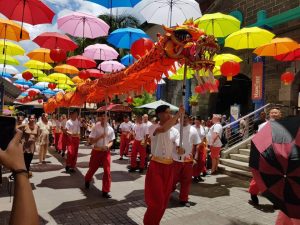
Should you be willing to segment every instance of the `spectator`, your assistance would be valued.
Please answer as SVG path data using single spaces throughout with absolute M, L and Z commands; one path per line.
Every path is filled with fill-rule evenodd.
M 48 115 L 49 114 L 43 113 L 41 119 L 38 123 L 39 131 L 38 139 L 39 151 L 39 162 L 41 163 L 45 163 L 45 158 L 48 150 L 49 144 L 49 139 L 51 131 L 52 130 L 50 122 L 48 122 Z
M 266 122 L 267 121 L 266 118 L 266 114 L 263 110 L 261 113 L 260 111 L 260 118 L 254 122 L 254 132 L 256 133 L 258 130 L 259 125 Z

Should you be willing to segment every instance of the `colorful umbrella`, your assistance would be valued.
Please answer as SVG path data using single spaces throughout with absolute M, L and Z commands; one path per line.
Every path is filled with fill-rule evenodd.
M 41 34 L 34 39 L 32 40 L 36 43 L 41 47 L 50 49 L 54 49 L 58 48 L 63 49 L 67 51 L 72 51 L 76 49 L 78 47 L 76 43 L 73 41 L 66 35 L 55 32 L 45 32 Z
M 77 84 L 80 83 L 84 82 L 84 80 L 83 80 L 77 76 L 76 76 L 72 78 L 72 81 Z
M 71 79 L 60 78 L 62 79 L 55 80 L 54 83 L 59 84 L 76 85 L 75 84 Z
M 16 74 L 12 77 L 15 79 L 24 79 L 22 75 L 22 73 L 18 73 L 20 74 Z M 34 80 L 32 79 L 34 78 L 30 79 L 30 80 Z
M 252 138 L 249 165 L 252 169 L 253 176 L 262 194 L 267 197 L 270 201 L 287 215 L 292 218 L 300 219 L 300 197 L 299 193 L 300 187 L 300 117 L 292 117 L 282 120 L 269 122 Z
M 30 81 L 28 81 L 24 79 L 19 79 L 17 80 L 13 83 L 21 85 L 25 85 L 29 86 L 29 87 L 33 85 L 34 84 Z
M 98 69 L 99 69 L 106 72 L 114 72 L 124 69 L 125 67 L 124 65 L 116 61 L 105 61 L 101 63 L 100 63 L 98 67 Z
M 2 73 L 16 74 L 20 72 L 14 67 L 10 65 L 6 65 L 0 64 L 0 73 L 4 72 Z
M 130 54 L 126 54 L 128 55 L 123 56 L 120 61 L 121 61 L 122 64 L 126 66 L 128 66 L 134 63 L 135 62 L 135 58 Z
M 19 64 L 18 60 L 12 57 L 13 56 L 5 55 L 0 55 L 0 63 L 6 65 L 6 64 L 13 65 L 19 65 Z
M 41 90 L 37 89 L 33 87 L 29 88 L 24 92 L 26 92 L 28 93 L 30 91 L 35 91 L 37 93 L 41 93 Z
M 72 89 L 72 87 L 66 84 L 58 84 L 57 87 L 59 89 L 65 90 Z
M 13 78 L 13 76 L 11 74 L 7 73 L 0 73 L 0 76 L 4 78 Z
M 12 42 L 3 40 L 0 40 L 0 53 L 9 55 L 13 56 L 18 55 L 24 55 L 25 51 L 22 47 Z
M 53 83 L 56 81 L 48 77 L 38 77 L 36 80 L 39 82 L 46 82 Z
M 299 44 L 297 49 L 294 50 L 290 52 L 284 54 L 278 55 L 274 57 L 276 60 L 283 61 L 293 61 L 300 60 L 300 44 Z
M 52 96 L 56 94 L 57 93 L 52 90 L 48 89 L 44 90 L 41 92 L 45 95 Z
M 20 25 L 10 20 L 0 18 L 0 38 L 4 39 L 4 41 L 7 39 L 15 41 L 26 40 L 30 39 L 28 31 L 22 29 Z M 22 37 L 20 37 L 21 29 L 23 34 Z M 3 6 L 6 7 L 6 5 Z
M 53 63 L 53 61 L 50 56 L 50 49 L 43 48 L 39 48 L 37 49 L 36 49 L 32 51 L 27 54 L 28 57 L 33 60 L 37 60 L 42 62 Z
M 143 30 L 135 28 L 131 28 L 130 27 L 126 28 L 120 28 L 112 32 L 109 36 L 107 40 L 108 42 L 118 48 L 129 49 L 130 49 L 132 44 L 136 41 L 141 38 L 150 38 Z
M 71 80 L 67 75 L 60 73 L 53 73 L 48 76 L 49 78 L 57 81 L 58 80 Z
M 87 69 L 89 70 L 85 70 L 90 74 L 90 77 L 99 78 L 103 77 L 104 74 L 102 73 L 97 69 Z
M 237 50 L 244 49 L 251 49 L 256 48 L 265 44 L 270 43 L 270 42 L 275 35 L 267 30 L 256 27 L 253 27 L 249 28 L 244 28 L 229 35 L 225 40 L 225 47 L 229 47 Z
M 109 9 L 109 8 L 124 7 L 133 7 L 142 0 L 88 0 L 88 1 L 96 3 L 105 7 Z
M 117 51 L 113 48 L 105 44 L 95 44 L 93 45 L 87 46 L 85 49 L 83 56 L 93 59 L 98 60 L 108 60 L 117 59 L 118 55 L 119 55 Z
M 227 15 L 220 13 L 215 13 L 211 14 L 206 14 L 204 15 L 200 18 L 194 22 L 198 23 L 199 28 L 203 29 L 204 30 L 206 34 L 213 35 L 216 37 L 225 37 L 234 32 L 238 31 L 240 28 L 240 21 L 234 17 L 229 15 Z
M 224 62 L 229 61 L 242 62 L 243 60 L 239 57 L 235 55 L 231 54 L 218 54 L 220 55 L 215 55 L 213 59 L 214 62 L 215 60 L 215 65 L 217 66 L 221 66 Z
M 30 60 L 25 63 L 23 65 L 28 68 L 33 69 L 44 70 L 48 70 L 52 69 L 52 66 L 49 64 L 48 63 L 35 60 Z
M 39 82 L 37 83 L 31 87 L 33 88 L 41 90 L 44 90 L 48 88 L 49 82 Z
M 96 67 L 96 63 L 93 59 L 80 55 L 76 55 L 78 56 L 73 56 L 68 58 L 66 62 L 68 64 L 74 66 L 78 68 L 86 69 L 88 68 L 92 68 Z
M 61 64 L 63 65 L 59 65 L 55 67 L 54 66 L 54 71 L 61 73 L 74 74 L 78 74 L 79 72 L 79 70 L 75 67 L 71 65 L 65 64 Z
M 283 54 L 296 50 L 298 47 L 298 43 L 295 41 L 289 38 L 275 38 L 271 40 L 271 43 L 266 44 L 259 47 L 254 50 L 254 53 L 260 56 L 275 56 Z
M 43 71 L 36 69 L 28 69 L 24 71 L 21 73 L 29 72 L 35 77 L 43 77 L 47 76 Z

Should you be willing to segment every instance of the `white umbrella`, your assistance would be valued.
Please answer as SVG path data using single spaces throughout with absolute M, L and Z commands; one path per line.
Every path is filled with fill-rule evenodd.
M 139 9 L 141 13 L 148 23 L 152 23 L 162 25 L 170 26 L 174 26 L 177 24 L 182 24 L 186 20 L 191 18 L 196 19 L 202 16 L 200 8 L 198 3 L 194 0 L 154 0 L 156 1 L 150 0 L 146 0 L 140 2 L 135 8 Z
M 143 105 L 136 107 L 137 108 L 141 108 L 156 109 L 158 106 L 162 105 L 166 105 L 170 106 L 170 109 L 174 111 L 178 111 L 179 109 L 179 108 L 169 103 L 162 100 L 159 100 L 157 101 Z
M 15 74 L 19 73 L 19 71 L 13 66 L 9 65 L 5 65 L 5 68 L 3 64 L 0 64 L 0 72 L 1 74 L 3 70 L 4 73 Z
M 22 75 L 22 73 L 19 73 L 15 75 L 12 77 L 15 79 L 24 79 Z M 29 80 L 34 80 L 34 78 L 32 78 Z

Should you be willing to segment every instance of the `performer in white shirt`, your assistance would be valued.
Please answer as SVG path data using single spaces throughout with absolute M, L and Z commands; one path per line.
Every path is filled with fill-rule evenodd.
M 193 152 L 195 152 L 197 148 L 200 143 L 200 138 L 198 135 L 196 128 L 189 124 L 190 120 L 189 115 L 185 114 L 183 124 L 183 137 L 182 142 L 183 144 L 184 154 L 178 154 L 175 148 L 173 151 L 173 159 L 174 161 L 173 166 L 174 170 L 173 189 L 176 189 L 176 185 L 179 181 L 180 185 L 180 192 L 179 199 L 182 206 L 190 207 L 190 203 L 188 201 L 188 196 L 192 179 L 193 171 L 193 160 L 194 162 Z M 180 132 L 180 124 L 178 124 L 174 127 Z
M 67 139 L 66 126 L 67 118 L 65 114 L 62 114 L 61 118 L 60 127 L 61 131 L 59 141 L 59 149 L 61 152 L 63 158 L 65 155 L 66 147 L 67 143 Z
M 94 145 L 91 154 L 89 165 L 89 169 L 85 176 L 85 187 L 88 189 L 93 176 L 99 167 L 102 166 L 104 171 L 102 179 L 102 196 L 105 198 L 111 198 L 111 195 L 109 194 L 111 185 L 111 177 L 110 170 L 111 158 L 110 149 L 112 145 L 115 138 L 114 129 L 106 122 L 108 121 L 105 112 L 98 114 L 98 121 L 91 131 L 89 138 L 90 143 Z
M 148 115 L 146 114 L 144 114 L 143 117 L 143 123 L 146 124 L 147 127 L 149 128 L 152 124 L 148 119 Z
M 129 145 L 133 129 L 133 123 L 130 122 L 129 119 L 128 115 L 123 116 L 124 122 L 122 122 L 119 128 L 120 130 L 121 135 L 120 142 L 120 159 L 118 160 L 122 160 L 124 155 L 127 155 L 128 153 Z
M 133 172 L 137 170 L 137 162 L 136 157 L 137 159 L 137 153 L 139 153 L 140 157 L 139 172 L 142 173 L 145 167 L 146 151 L 146 149 L 145 149 L 147 137 L 149 133 L 147 126 L 147 125 L 142 122 L 142 116 L 138 115 L 136 117 L 136 124 L 135 124 L 133 129 L 134 133 L 134 140 L 132 148 L 131 157 L 131 167 L 128 172 Z
M 176 147 L 179 154 L 183 154 L 183 149 L 178 147 L 179 145 L 179 132 L 173 127 L 178 119 L 184 112 L 184 108 L 181 106 L 178 113 L 173 117 L 171 116 L 170 107 L 166 105 L 158 106 L 155 111 L 160 120 L 160 124 L 153 124 L 149 129 L 149 136 L 151 140 L 151 150 L 152 156 L 146 176 L 145 183 L 145 200 L 147 207 L 143 220 L 145 225 L 158 225 L 167 207 L 170 195 L 173 185 L 173 165 L 172 167 L 173 160 L 172 156 L 173 152 Z
M 78 119 L 78 112 L 75 110 L 70 113 L 70 118 L 66 123 L 66 128 L 65 126 L 67 137 L 67 151 L 66 168 L 66 172 L 74 172 L 74 169 L 76 165 L 80 140 L 80 123 Z

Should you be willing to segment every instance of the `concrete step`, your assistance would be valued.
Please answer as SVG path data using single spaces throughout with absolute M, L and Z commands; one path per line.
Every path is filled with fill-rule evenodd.
M 228 159 L 224 159 L 220 158 L 220 162 L 223 166 L 224 165 L 238 169 L 246 171 L 250 171 L 250 169 L 248 165 L 248 163 L 244 162 L 236 161 L 238 160 Z
M 235 177 L 244 179 L 249 180 L 249 178 L 252 178 L 252 174 L 251 172 L 238 169 L 224 165 L 220 164 L 219 163 L 218 170 L 221 172 L 230 176 L 235 176 Z
M 235 160 L 248 163 L 249 161 L 249 156 L 248 155 L 236 154 L 230 154 L 230 158 L 234 160 Z
M 250 156 L 250 149 L 239 149 L 239 153 L 243 155 Z
M 247 146 L 248 149 L 252 148 L 251 147 L 251 143 L 248 143 Z

